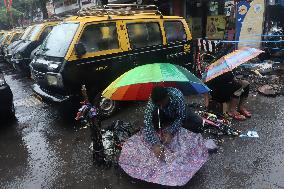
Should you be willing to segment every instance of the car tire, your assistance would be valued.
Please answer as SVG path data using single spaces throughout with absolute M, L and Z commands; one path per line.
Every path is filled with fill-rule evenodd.
M 100 95 L 98 95 L 95 99 L 93 104 L 94 104 L 98 107 L 99 107 L 101 114 L 102 118 L 107 118 L 112 116 L 117 110 L 119 105 L 118 106 L 118 101 L 111 100 L 103 97 Z

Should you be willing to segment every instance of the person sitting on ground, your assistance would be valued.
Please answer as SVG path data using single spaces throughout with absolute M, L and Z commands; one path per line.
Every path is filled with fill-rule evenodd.
M 245 80 L 237 80 L 232 72 L 227 72 L 211 80 L 206 83 L 208 87 L 212 90 L 209 95 L 211 95 L 213 100 L 215 100 L 220 103 L 229 102 L 229 106 L 228 115 L 237 120 L 244 120 L 251 117 L 251 113 L 249 112 L 245 106 L 249 93 L 249 82 Z
M 152 92 L 150 99 L 145 110 L 144 125 L 143 129 L 137 134 L 131 137 L 124 143 L 119 160 L 119 164 L 126 173 L 135 178 L 159 184 L 173 186 L 180 186 L 186 184 L 190 179 L 201 167 L 207 161 L 208 155 L 208 150 L 205 145 L 205 141 L 200 134 L 192 132 L 182 127 L 186 124 L 191 126 L 186 126 L 193 130 L 198 131 L 197 126 L 202 125 L 202 118 L 187 110 L 182 92 L 177 89 L 173 88 L 155 87 Z
M 166 128 L 163 128 L 164 132 L 161 139 L 163 143 L 170 143 L 173 137 L 177 130 L 183 127 L 193 132 L 198 133 L 203 132 L 203 119 L 192 111 L 185 103 L 184 97 L 181 91 L 175 88 L 156 87 L 153 90 L 151 98 L 146 108 L 144 121 L 145 127 L 144 126 L 145 139 L 149 142 L 154 145 L 153 148 L 154 153 L 158 156 L 158 150 L 161 146 L 157 142 L 157 135 L 154 134 L 154 130 L 158 131 L 159 123 Z M 159 116 L 158 113 L 158 109 L 159 111 Z

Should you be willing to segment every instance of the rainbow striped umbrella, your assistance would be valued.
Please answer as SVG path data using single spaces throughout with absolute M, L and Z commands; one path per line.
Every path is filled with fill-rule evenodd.
M 231 71 L 235 68 L 251 59 L 252 59 L 256 57 L 260 54 L 264 52 L 264 51 L 254 48 L 245 47 L 238 50 L 236 50 L 224 56 L 213 63 L 206 68 L 206 71 L 202 76 L 204 82 L 207 82 L 223 74 L 224 73 Z
M 156 63 L 152 64 L 149 64 L 137 67 L 125 73 L 118 78 L 113 82 L 104 90 L 102 95 L 106 98 L 114 100 L 148 100 L 150 96 L 152 90 L 155 86 L 174 87 L 180 89 L 184 95 L 207 93 L 210 89 L 200 80 L 190 72 L 186 69 L 180 66 L 167 63 Z

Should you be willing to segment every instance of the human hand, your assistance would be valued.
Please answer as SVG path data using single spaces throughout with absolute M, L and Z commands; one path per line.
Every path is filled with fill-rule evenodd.
M 165 156 L 164 155 L 164 148 L 159 144 L 155 144 L 152 148 L 152 150 L 154 154 L 158 159 L 163 160 Z
M 209 105 L 210 97 L 208 93 L 204 94 L 204 104 L 206 109 L 208 109 Z
M 163 133 L 162 138 L 163 145 L 164 144 L 170 144 L 172 140 L 173 136 L 171 133 L 165 132 L 167 133 Z

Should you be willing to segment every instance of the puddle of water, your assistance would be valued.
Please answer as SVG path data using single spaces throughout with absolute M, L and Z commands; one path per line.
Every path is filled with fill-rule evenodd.
M 44 127 L 44 123 L 38 123 L 37 130 L 26 134 L 23 138 L 23 142 L 26 147 L 28 151 L 28 169 L 24 177 L 20 178 L 17 178 L 7 186 L 3 188 L 21 188 L 25 189 L 42 188 L 51 188 L 52 185 L 59 173 L 59 159 L 56 154 L 55 150 L 50 145 L 47 139 L 45 138 L 43 130 L 45 126 Z

